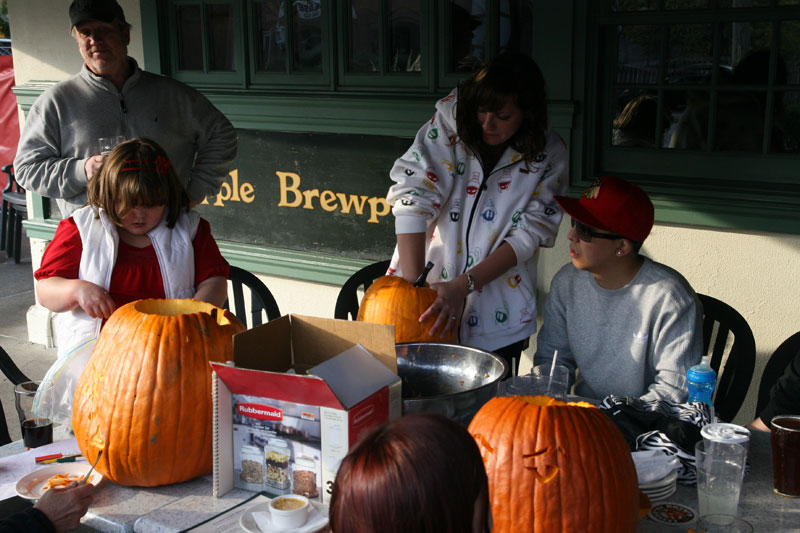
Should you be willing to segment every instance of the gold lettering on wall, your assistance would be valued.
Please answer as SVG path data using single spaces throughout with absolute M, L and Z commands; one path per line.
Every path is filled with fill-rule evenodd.
M 255 199 L 254 188 L 252 184 L 248 182 L 239 183 L 239 173 L 238 169 L 233 169 L 229 174 L 230 182 L 226 181 L 222 183 L 221 187 L 214 200 L 213 206 L 224 206 L 224 202 L 230 201 L 237 202 L 252 203 Z M 206 198 L 201 203 L 201 205 L 208 205 L 208 199 Z
M 369 197 L 365 195 L 347 194 L 328 190 L 310 189 L 304 190 L 300 189 L 301 179 L 299 174 L 292 172 L 276 171 L 280 186 L 278 207 L 299 208 L 313 210 L 318 207 L 327 213 L 338 211 L 344 214 L 367 215 L 369 223 L 378 223 L 380 218 L 390 214 L 391 208 L 383 197 Z M 240 182 L 238 169 L 234 169 L 229 174 L 229 179 L 223 182 L 218 193 L 213 201 L 213 206 L 224 207 L 226 202 L 237 202 L 252 203 L 255 199 L 255 189 L 252 183 L 244 181 Z M 204 199 L 200 204 L 209 205 L 208 199 Z
M 368 223 L 379 223 L 379 217 L 386 216 L 390 211 L 390 206 L 383 197 L 369 197 L 365 195 L 346 194 L 325 190 L 314 189 L 300 190 L 301 178 L 299 173 L 276 171 L 280 186 L 278 207 L 299 208 L 314 210 L 317 205 L 326 212 L 341 211 L 344 215 L 353 212 L 358 215 L 363 215 L 368 205 Z

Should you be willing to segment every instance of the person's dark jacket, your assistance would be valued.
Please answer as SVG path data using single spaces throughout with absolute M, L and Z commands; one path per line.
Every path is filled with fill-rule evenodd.
M 5 519 L 0 522 L 0 533 L 17 533 L 21 532 L 32 533 L 56 533 L 55 527 L 45 514 L 35 507 L 32 507 L 14 514 Z
M 759 415 L 761 419 L 768 427 L 772 428 L 771 423 L 773 417 L 782 414 L 799 414 L 800 404 L 800 352 L 798 352 L 786 368 L 783 374 L 774 385 L 770 391 L 770 399 L 766 406 Z

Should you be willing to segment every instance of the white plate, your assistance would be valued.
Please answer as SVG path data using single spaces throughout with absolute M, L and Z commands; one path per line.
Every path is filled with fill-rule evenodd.
M 639 488 L 643 490 L 649 489 L 660 488 L 666 487 L 675 483 L 677 479 L 678 475 L 677 470 L 673 470 L 663 478 L 656 480 L 644 483 L 639 483 Z
M 73 463 L 58 463 L 36 470 L 19 479 L 15 487 L 16 493 L 23 498 L 37 500 L 41 497 L 44 492 L 43 487 L 51 477 L 57 474 L 67 474 L 71 476 L 80 476 L 81 480 L 91 469 L 91 465 L 84 463 Z M 95 470 L 91 475 L 88 482 L 97 485 L 102 480 L 103 476 Z
M 269 513 L 269 501 L 255 505 L 249 509 L 240 517 L 239 524 L 241 528 L 249 533 L 262 533 L 257 524 L 253 516 L 253 512 L 264 512 Z M 315 501 L 309 501 L 312 505 L 321 515 L 325 517 L 325 521 L 319 523 L 316 527 L 311 527 L 310 521 L 298 528 L 287 530 L 293 532 L 315 532 L 324 527 L 327 523 L 327 508 L 319 502 Z

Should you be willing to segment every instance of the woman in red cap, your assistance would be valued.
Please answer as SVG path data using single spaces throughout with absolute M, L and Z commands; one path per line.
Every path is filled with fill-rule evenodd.
M 568 367 L 573 378 L 576 369 L 580 369 L 580 378 L 576 384 L 575 394 L 600 400 L 608 395 L 640 397 L 645 400 L 664 399 L 679 403 L 687 400 L 685 377 L 687 369 L 700 361 L 702 348 L 702 308 L 690 284 L 676 271 L 641 255 L 639 251 L 654 223 L 654 207 L 647 194 L 636 185 L 613 176 L 605 176 L 594 182 L 578 200 L 556 195 L 556 201 L 572 219 L 572 228 L 569 233 L 571 263 L 564 266 L 554 277 L 545 307 L 544 322 L 538 337 L 534 364 L 550 364 L 557 350 L 557 362 Z

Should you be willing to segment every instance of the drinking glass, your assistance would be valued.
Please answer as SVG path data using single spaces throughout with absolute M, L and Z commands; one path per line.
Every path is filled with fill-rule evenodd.
M 800 497 L 800 415 L 781 415 L 773 417 L 772 422 L 771 442 L 773 463 L 773 491 L 777 494 L 789 497 Z
M 699 516 L 710 514 L 722 514 L 736 516 L 738 512 L 738 504 L 742 485 L 746 454 L 745 447 L 737 443 L 722 443 L 716 442 L 709 446 L 701 440 L 696 443 L 695 456 L 698 496 Z
M 561 400 L 565 399 L 568 392 L 569 370 L 566 366 L 560 365 L 544 364 L 533 367 L 532 375 L 546 378 L 547 382 L 547 387 L 542 394 L 548 395 Z
M 123 136 L 111 136 L 109 137 L 101 137 L 97 139 L 97 153 L 108 156 L 114 148 L 119 144 L 125 141 L 127 139 Z
M 15 385 L 15 404 L 21 423 L 21 428 L 24 444 L 27 448 L 35 448 L 53 442 L 53 427 L 52 416 L 54 404 L 54 391 L 52 382 L 28 381 Z
M 749 533 L 753 532 L 753 526 L 748 522 L 735 516 L 722 514 L 708 514 L 700 517 L 697 522 L 696 533 Z

